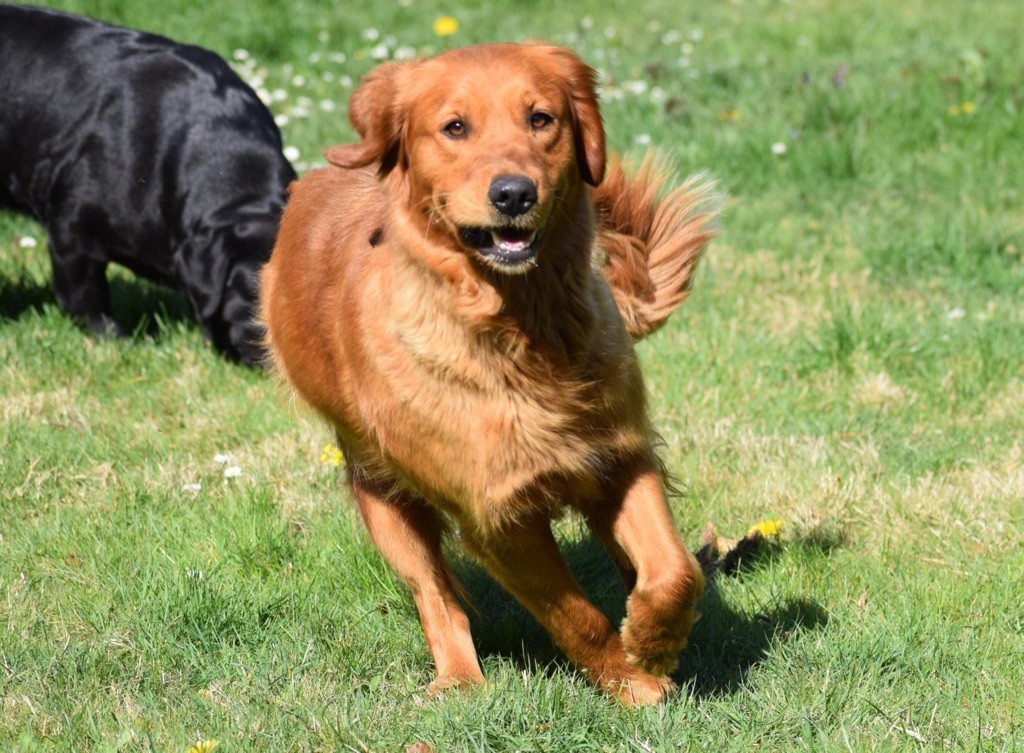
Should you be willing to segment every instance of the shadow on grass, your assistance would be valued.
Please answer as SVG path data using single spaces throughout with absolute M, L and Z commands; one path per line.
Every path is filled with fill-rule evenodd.
M 130 280 L 115 276 L 109 281 L 114 317 L 126 331 L 140 337 L 158 341 L 170 329 L 179 324 L 194 326 L 194 320 L 183 298 L 171 290 L 141 279 Z M 0 279 L 0 320 L 16 320 L 28 312 L 42 313 L 45 307 L 58 305 L 51 286 L 27 278 L 13 279 Z
M 133 333 L 137 336 L 159 340 L 163 334 L 181 324 L 191 327 L 197 326 L 185 300 L 180 295 L 169 289 L 144 280 L 127 280 L 114 277 L 110 282 L 112 306 L 115 318 L 128 331 Z
M 822 629 L 828 622 L 827 612 L 819 605 L 808 599 L 791 599 L 767 606 L 764 611 L 751 615 L 733 610 L 721 597 L 715 580 L 748 575 L 766 566 L 780 554 L 778 548 L 768 548 L 762 555 L 747 563 L 734 575 L 718 575 L 712 579 L 698 606 L 701 617 L 694 627 L 688 647 L 681 654 L 680 665 L 672 677 L 683 690 L 698 698 L 712 697 L 735 692 L 752 669 L 769 656 L 773 648 L 790 640 L 797 631 Z M 482 568 L 467 558 L 460 558 L 455 565 L 456 575 L 466 588 L 475 609 L 468 610 L 475 643 L 480 657 L 496 656 L 511 660 L 518 668 L 550 673 L 568 670 L 570 665 L 545 631 L 519 603 L 496 584 Z M 626 594 L 616 570 L 601 546 L 590 536 L 562 545 L 562 551 L 581 586 L 587 595 L 616 627 L 625 615 Z
M 45 304 L 56 304 L 56 300 L 51 288 L 47 285 L 43 285 L 27 279 L 7 279 L 0 277 L 0 320 L 16 320 L 24 313 L 30 311 L 41 312 Z
M 774 648 L 791 640 L 796 631 L 822 629 L 828 622 L 827 612 L 819 605 L 808 599 L 787 599 L 751 616 L 732 609 L 722 601 L 719 591 L 712 582 L 697 608 L 702 616 L 691 633 L 690 643 L 680 656 L 680 664 L 672 679 L 698 699 L 731 694 L 740 688 L 749 672 L 770 655 Z

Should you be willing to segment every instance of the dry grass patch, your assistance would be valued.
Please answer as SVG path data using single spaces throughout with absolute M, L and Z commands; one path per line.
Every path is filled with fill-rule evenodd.
M 875 410 L 882 410 L 894 407 L 905 407 L 913 403 L 916 398 L 913 391 L 897 384 L 887 372 L 881 371 L 872 373 L 864 374 L 855 388 L 854 399 L 860 406 Z
M 911 483 L 898 484 L 893 487 L 891 500 L 893 507 L 901 512 L 901 523 L 907 536 L 923 528 L 937 539 L 982 545 L 987 549 L 1008 550 L 1019 546 L 1019 539 L 1013 535 L 1024 513 L 1024 467 L 1017 447 L 1014 460 L 996 467 L 979 467 L 953 472 L 942 477 L 929 476 Z
M 1014 378 L 985 403 L 982 413 L 978 420 L 985 422 L 996 422 L 1019 421 L 1024 425 L 1024 381 Z
M 795 335 L 813 329 L 828 317 L 829 301 L 837 297 L 865 301 L 877 299 L 882 293 L 871 279 L 869 270 L 861 268 L 860 253 L 850 245 L 817 253 L 808 258 L 783 258 L 773 249 L 744 250 L 724 243 L 717 243 L 711 251 L 710 261 L 718 294 L 736 302 L 739 321 L 755 326 L 784 341 L 792 339 Z M 757 291 L 755 295 L 746 294 L 752 288 Z
M 3 421 L 26 420 L 35 420 L 55 425 L 79 427 L 83 430 L 88 430 L 89 426 L 86 416 L 99 408 L 99 403 L 95 398 L 81 393 L 81 386 L 65 386 L 49 391 L 32 391 L 5 395 L 0 406 L 0 417 Z

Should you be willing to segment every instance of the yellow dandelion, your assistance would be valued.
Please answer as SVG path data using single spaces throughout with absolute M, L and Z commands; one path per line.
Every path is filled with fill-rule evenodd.
M 961 104 L 960 109 L 963 114 L 967 116 L 971 115 L 975 112 L 976 108 L 975 104 L 971 101 L 966 101 Z
M 733 122 L 731 123 L 739 122 L 742 118 L 742 114 L 737 108 L 729 108 L 722 111 L 717 115 L 720 122 Z
M 952 105 L 948 110 L 948 114 L 952 117 L 957 117 L 960 113 L 960 107 L 957 105 Z
M 210 753 L 218 746 L 219 742 L 218 740 L 208 740 L 202 741 L 193 746 L 186 747 L 186 753 Z
M 784 521 L 780 520 L 776 520 L 769 519 L 760 522 L 754 525 L 748 532 L 748 537 L 756 533 L 763 537 L 772 537 L 780 535 L 781 529 L 784 525 Z
M 443 37 L 453 35 L 458 31 L 459 25 L 458 21 L 454 17 L 448 16 L 443 16 L 435 19 L 433 26 L 433 31 L 435 35 Z
M 336 467 L 341 465 L 344 459 L 344 455 L 340 448 L 338 448 L 331 444 L 325 444 L 320 457 L 320 463 L 328 464 Z

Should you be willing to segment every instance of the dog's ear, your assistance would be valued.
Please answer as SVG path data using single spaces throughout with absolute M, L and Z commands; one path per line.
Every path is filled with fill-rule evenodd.
M 569 50 L 550 46 L 546 51 L 557 59 L 566 88 L 572 114 L 576 156 L 581 178 L 587 183 L 593 186 L 600 184 L 604 177 L 606 161 L 605 135 L 597 98 L 596 72 Z
M 356 143 L 331 147 L 325 150 L 324 155 L 330 164 L 347 169 L 363 167 L 379 161 L 381 173 L 388 173 L 396 163 L 402 126 L 402 120 L 397 103 L 397 89 L 396 80 L 404 64 L 399 63 L 387 63 L 376 68 L 366 76 L 351 98 L 349 108 L 349 120 L 362 139 Z

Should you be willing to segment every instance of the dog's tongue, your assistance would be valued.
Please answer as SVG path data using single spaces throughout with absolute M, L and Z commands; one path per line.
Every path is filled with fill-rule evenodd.
M 531 243 L 534 235 L 533 231 L 516 229 L 517 228 L 501 228 L 492 230 L 492 236 L 495 246 L 507 252 L 514 252 L 523 250 Z

